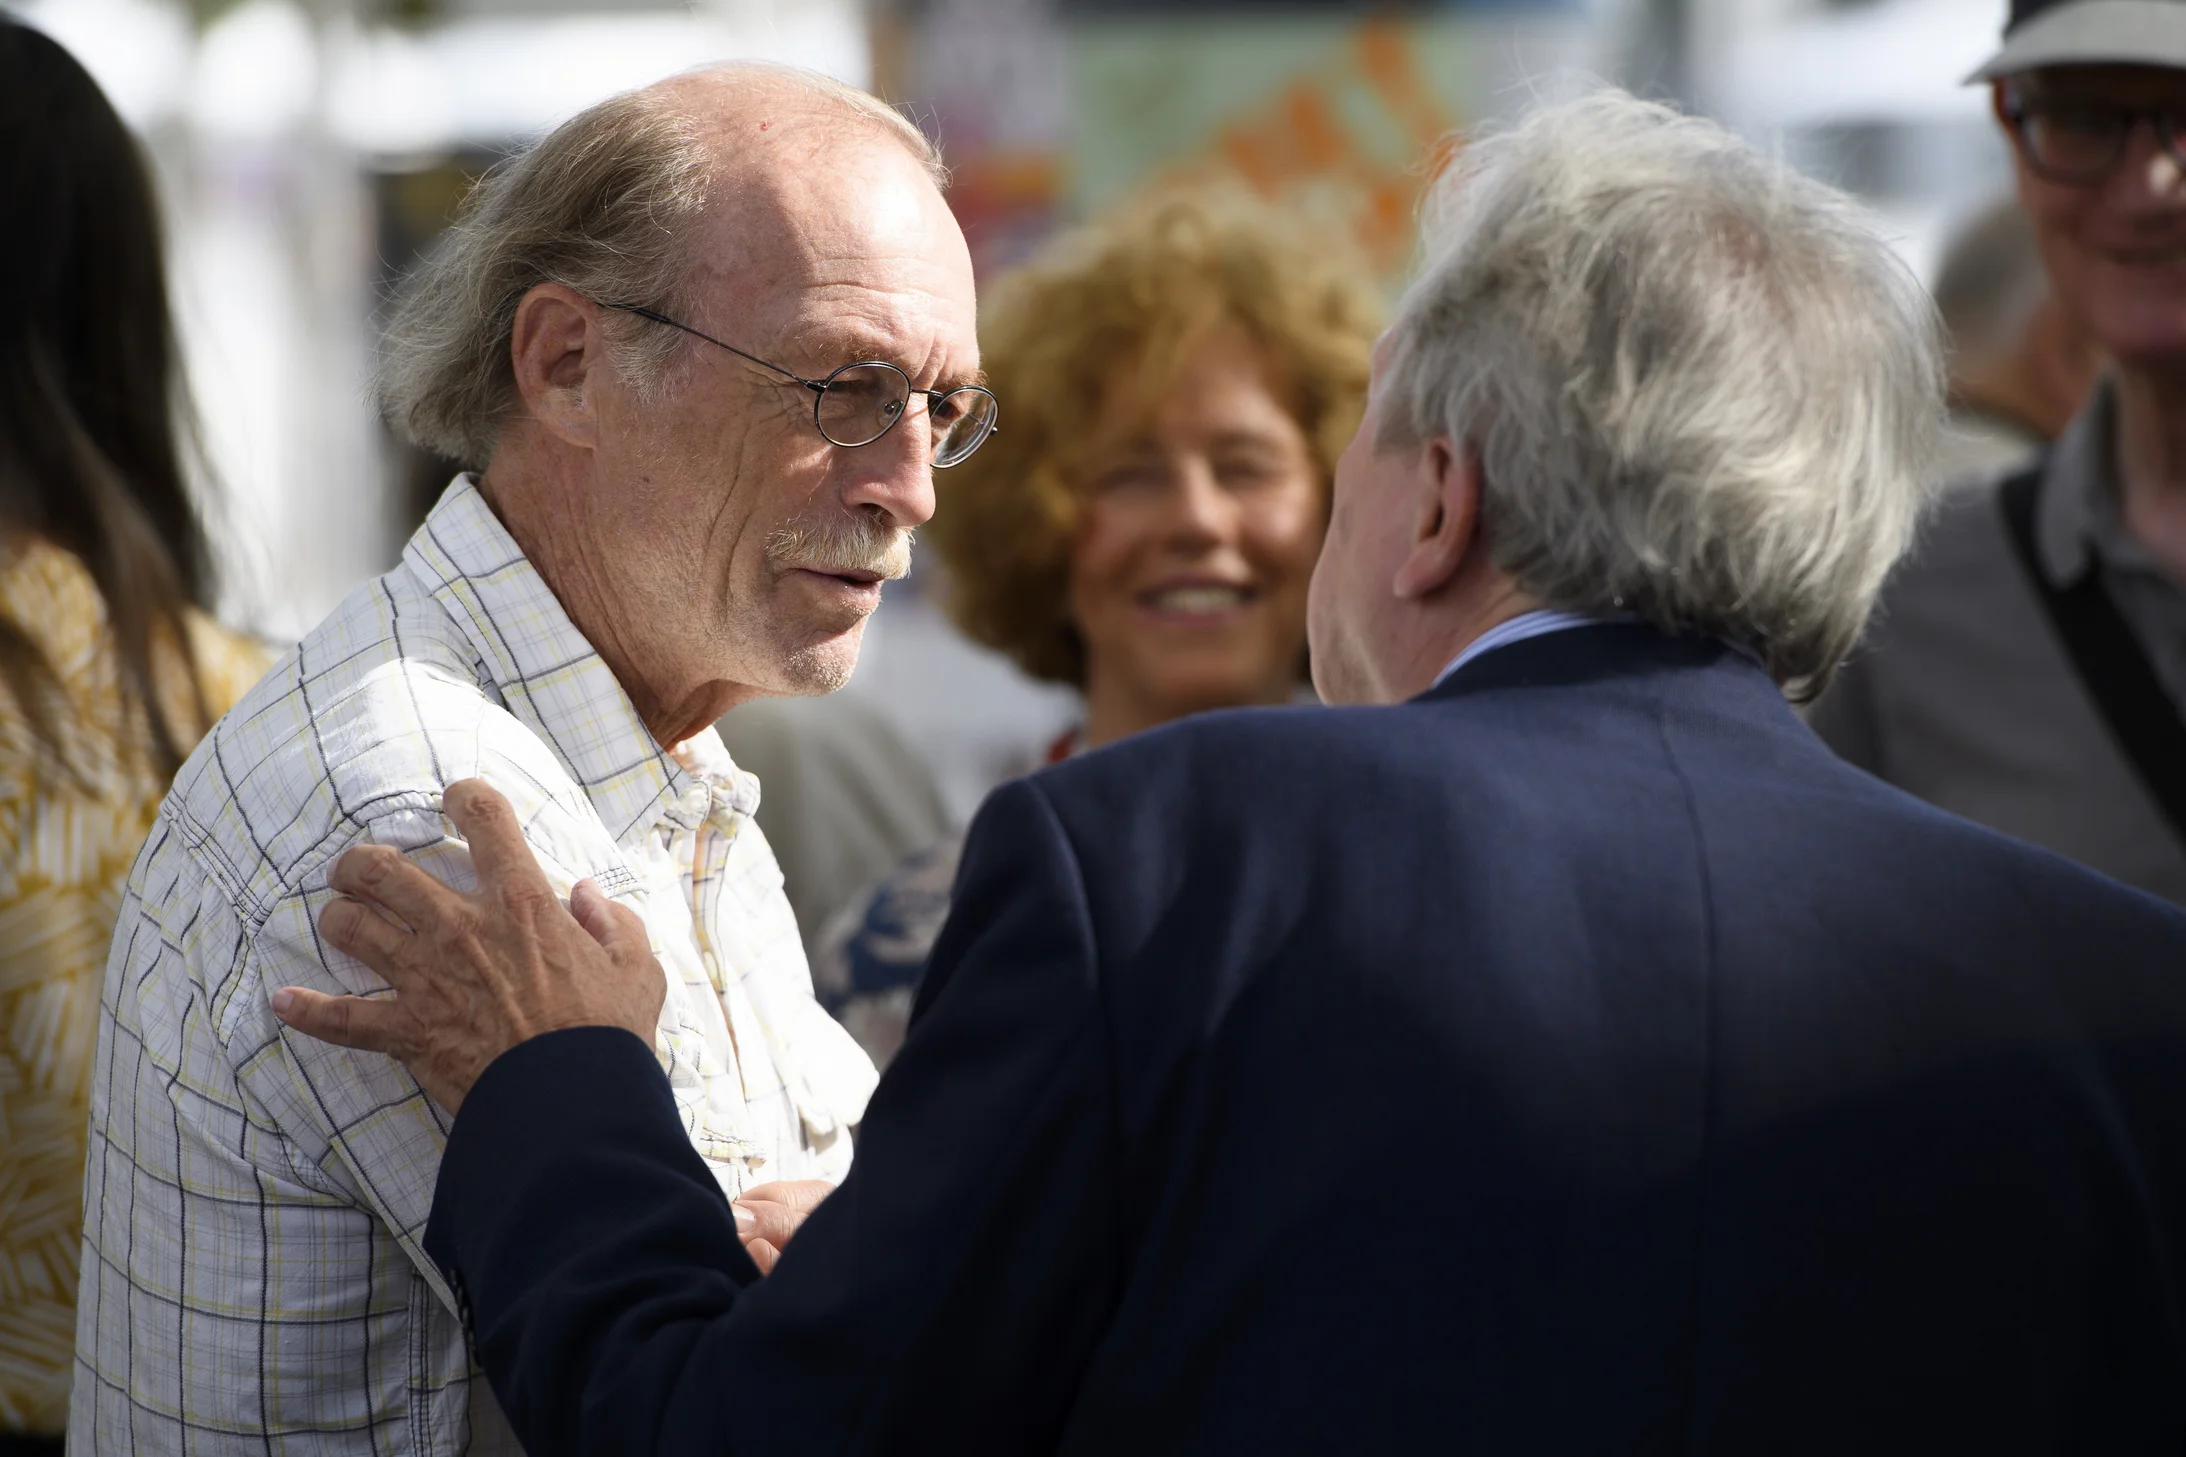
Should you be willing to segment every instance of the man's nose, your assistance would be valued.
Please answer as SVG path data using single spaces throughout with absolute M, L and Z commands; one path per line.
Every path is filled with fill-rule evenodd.
M 898 529 L 912 530 L 930 520 L 935 508 L 930 430 L 922 411 L 916 411 L 879 439 L 866 446 L 841 450 L 851 468 L 844 502 L 855 508 L 873 508 L 886 515 Z

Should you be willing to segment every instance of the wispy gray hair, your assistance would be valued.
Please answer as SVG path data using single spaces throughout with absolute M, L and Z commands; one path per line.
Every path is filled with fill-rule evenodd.
M 1471 441 L 1483 461 L 1483 522 L 1492 559 L 1534 597 L 1567 611 L 1632 614 L 1667 631 L 1721 636 L 1749 647 L 1796 699 L 1817 695 L 1859 639 L 1883 580 L 1908 545 L 1931 497 L 1927 458 L 1942 417 L 1942 374 L 1933 306 L 1857 204 L 1706 122 L 1607 89 L 1536 112 L 1511 129 L 1472 141 L 1430 191 L 1424 270 L 1402 300 L 1380 389 L 1378 442 Z
M 630 302 L 675 311 L 691 264 L 686 247 L 707 204 L 713 163 L 700 128 L 673 97 L 649 90 L 622 94 L 587 109 L 490 173 L 473 190 L 463 215 L 399 290 L 387 327 L 376 390 L 379 407 L 399 435 L 473 468 L 487 464 L 501 424 L 518 403 L 509 343 L 516 307 L 528 289 L 557 281 L 599 302 Z M 946 178 L 938 152 L 922 132 L 876 97 L 816 73 L 755 62 L 716 67 L 802 88 L 850 118 L 877 125 L 912 152 L 940 186 Z M 617 372 L 642 385 L 654 380 L 687 335 L 612 312 L 603 321 Z

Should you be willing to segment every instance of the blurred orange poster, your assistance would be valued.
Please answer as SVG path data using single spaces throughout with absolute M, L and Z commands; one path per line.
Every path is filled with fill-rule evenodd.
M 1386 280 L 1398 280 L 1411 262 L 1414 211 L 1421 190 L 1449 158 L 1457 129 L 1492 111 L 1522 53 L 1532 64 L 1566 57 L 1581 34 L 1577 16 L 1539 11 L 1522 17 L 1450 14 L 1369 19 L 1327 16 L 1238 16 L 1081 21 L 1068 27 L 1070 98 L 1064 211 L 1079 218 L 1148 183 L 1198 176 L 1240 178 L 1260 194 L 1341 231 Z

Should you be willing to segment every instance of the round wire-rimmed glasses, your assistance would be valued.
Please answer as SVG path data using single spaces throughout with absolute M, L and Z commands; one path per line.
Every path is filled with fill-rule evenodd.
M 2125 155 L 2130 135 L 2142 120 L 2150 122 L 2158 142 L 2176 164 L 2186 169 L 2186 108 L 2176 104 L 2152 108 L 2133 108 L 2098 102 L 2022 96 L 2013 87 L 2006 90 L 2002 113 L 2031 169 L 2046 180 L 2072 185 L 2093 185 L 2104 181 Z
M 808 379 L 649 308 L 612 302 L 603 306 L 675 328 L 795 381 L 814 393 L 814 421 L 820 435 L 830 443 L 847 449 L 871 444 L 887 434 L 905 416 L 911 395 L 925 395 L 933 443 L 932 466 L 946 469 L 964 461 L 997 429 L 998 401 L 989 390 L 973 384 L 940 391 L 916 387 L 903 369 L 887 361 L 865 360 L 843 365 L 821 379 Z

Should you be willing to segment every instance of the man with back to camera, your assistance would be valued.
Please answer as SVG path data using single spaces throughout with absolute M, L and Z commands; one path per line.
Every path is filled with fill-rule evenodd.
M 487 886 L 466 896 L 380 849 L 344 861 L 364 901 L 329 905 L 321 926 L 393 980 L 393 1001 L 278 994 L 291 1025 L 401 1056 L 456 1115 L 426 1243 L 470 1298 L 479 1357 L 532 1452 L 826 1452 L 2145 1453 L 2176 1457 L 2186 1430 L 2180 1251 L 2186 1184 L 2186 915 L 1921 803 L 1836 760 L 1783 701 L 1828 679 L 1914 526 L 1941 395 L 1930 305 L 1855 207 L 1710 126 L 1605 91 L 1470 145 L 1435 191 L 1425 267 L 1377 352 L 1367 423 L 1342 460 L 1310 608 L 1316 682 L 1342 707 L 1197 716 L 998 789 L 976 822 L 910 1037 L 873 1098 L 855 1167 L 762 1281 L 739 1247 L 737 1217 L 687 1149 L 642 1031 L 660 984 L 633 924 L 580 884 L 569 915 L 546 892 L 492 788 L 449 791 Z
M 1929 801 L 2178 903 L 2186 900 L 2186 424 L 2186 0 L 2014 0 L 2001 51 L 1971 78 L 1991 84 L 1996 115 L 2014 146 L 2019 201 L 2034 231 L 2055 300 L 2110 361 L 2108 374 L 2052 448 L 2028 469 L 1949 503 L 1884 598 L 1873 639 L 1811 716 L 1815 729 L 1848 760 Z
M 447 1122 L 399 1067 L 284 1033 L 266 998 L 285 983 L 363 992 L 381 983 L 317 936 L 318 913 L 343 884 L 342 850 L 375 844 L 468 887 L 471 861 L 441 814 L 445 785 L 481 773 L 506 790 L 557 891 L 586 876 L 633 910 L 674 981 L 645 1037 L 672 1087 L 677 1133 L 724 1194 L 749 1194 L 786 1177 L 841 1177 L 874 1070 L 816 1002 L 774 859 L 750 818 L 758 795 L 709 725 L 752 695 L 826 692 L 847 678 L 883 580 L 903 574 L 910 531 L 932 512 L 931 470 L 977 448 L 994 416 L 978 374 L 971 270 L 927 141 L 877 100 L 817 76 L 733 65 L 696 72 L 587 110 L 482 185 L 466 218 L 411 283 L 392 330 L 381 400 L 407 435 L 483 470 L 456 480 L 389 574 L 357 592 L 224 720 L 179 776 L 127 890 L 104 991 L 86 1202 L 86 1254 L 70 1436 L 75 1451 L 261 1452 L 282 1441 L 323 1453 L 499 1451 L 515 1443 L 470 1360 L 455 1294 L 420 1246 Z

